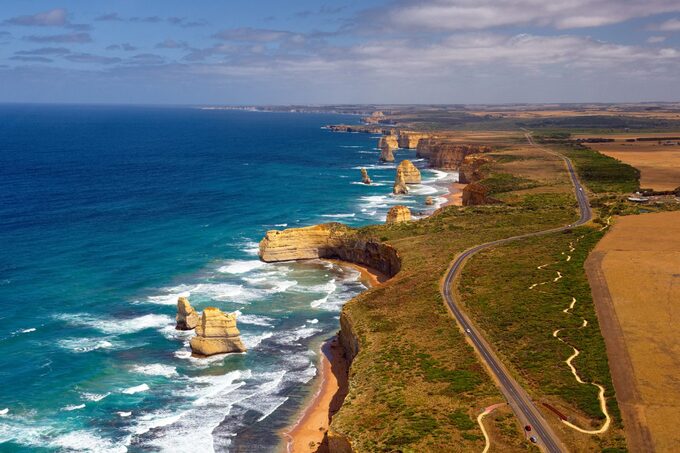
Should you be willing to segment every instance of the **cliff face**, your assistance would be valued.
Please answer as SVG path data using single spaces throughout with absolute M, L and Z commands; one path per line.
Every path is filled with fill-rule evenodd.
M 430 153 L 429 158 L 431 166 L 437 168 L 456 171 L 460 170 L 461 166 L 468 155 L 489 152 L 490 148 L 483 146 L 454 144 L 450 143 L 439 143 L 430 146 Z
M 398 138 L 393 135 L 384 135 L 379 139 L 378 148 L 383 149 L 384 147 L 388 147 L 392 150 L 399 148 L 399 144 L 397 139 Z
M 380 160 L 384 162 L 393 162 L 395 159 L 393 154 L 392 149 L 386 146 L 386 147 L 381 148 Z
M 462 193 L 462 202 L 463 206 L 467 206 L 489 204 L 492 200 L 488 196 L 488 189 L 484 186 L 478 183 L 474 182 L 464 187 Z
M 411 220 L 411 213 L 409 207 L 398 205 L 391 208 L 388 212 L 386 219 L 386 223 L 390 224 L 391 223 L 397 223 L 409 221 Z
M 401 170 L 406 184 L 419 184 L 421 181 L 421 176 L 420 172 L 411 161 L 407 160 L 403 160 L 398 166 L 397 171 Z
M 464 159 L 459 168 L 459 183 L 463 183 L 465 184 L 478 181 L 484 178 L 484 175 L 482 171 L 482 166 L 493 161 L 490 158 L 482 155 L 467 155 Z
M 193 353 L 203 356 L 208 356 L 222 353 L 245 352 L 246 349 L 240 338 L 240 333 L 236 326 L 236 316 L 231 314 L 226 314 L 214 307 L 207 307 L 203 312 L 200 322 L 196 327 L 196 336 L 192 337 L 190 341 L 190 345 Z
M 398 137 L 398 143 L 400 148 L 411 149 L 415 149 L 417 146 L 420 139 L 426 138 L 430 135 L 411 131 L 400 131 Z
M 355 231 L 344 225 L 337 223 L 329 223 L 302 228 L 292 228 L 284 230 L 269 230 L 260 244 L 259 254 L 262 261 L 269 262 L 321 258 L 337 259 L 367 266 L 376 269 L 390 277 L 394 275 L 401 269 L 401 260 L 396 250 L 390 246 L 373 239 L 360 238 Z

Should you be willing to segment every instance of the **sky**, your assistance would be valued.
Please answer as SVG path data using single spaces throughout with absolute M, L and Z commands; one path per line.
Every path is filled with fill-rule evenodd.
M 290 0 L 106 0 L 1 0 L 0 5 L 0 102 L 138 104 L 252 104 L 411 103 L 518 103 L 680 101 L 680 0 L 340 0 L 336 1 Z

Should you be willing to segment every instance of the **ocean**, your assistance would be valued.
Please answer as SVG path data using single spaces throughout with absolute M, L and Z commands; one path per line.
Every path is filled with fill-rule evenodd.
M 424 181 L 407 196 L 391 196 L 395 165 L 378 163 L 377 137 L 366 134 L 333 133 L 322 128 L 329 123 L 359 123 L 359 117 L 326 114 L 270 113 L 187 108 L 23 105 L 1 105 L 0 110 L 0 334 L 0 451 L 131 451 L 275 451 L 281 448 L 280 430 L 290 424 L 310 394 L 319 358 L 319 344 L 337 331 L 341 305 L 365 289 L 356 270 L 321 261 L 267 264 L 258 261 L 257 244 L 267 230 L 337 221 L 355 226 L 384 221 L 388 208 L 404 203 L 415 212 L 426 212 L 425 197 L 431 194 L 440 203 L 453 174 L 423 169 Z M 187 344 L 192 333 L 174 330 L 176 300 L 183 294 L 198 311 L 210 305 L 229 312 L 239 311 L 238 326 L 249 352 L 205 359 L 192 358 Z M 366 167 L 375 184 L 368 186 L 360 183 L 360 167 Z M 412 150 L 396 151 L 397 161 L 407 157 L 422 167 Z

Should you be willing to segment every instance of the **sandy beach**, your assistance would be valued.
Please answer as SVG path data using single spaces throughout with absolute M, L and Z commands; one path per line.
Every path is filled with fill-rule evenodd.
M 287 453 L 320 452 L 326 451 L 322 448 L 323 439 L 330 423 L 330 419 L 340 408 L 347 392 L 348 365 L 345 359 L 343 351 L 338 342 L 337 335 L 321 345 L 321 356 L 317 381 L 317 388 L 301 415 L 293 426 L 284 431 L 283 435 L 286 440 L 286 449 Z M 327 260 L 344 266 L 351 267 L 361 272 L 361 281 L 368 287 L 374 287 L 387 280 L 386 276 L 375 270 L 354 264 L 336 260 Z
M 462 184 L 455 182 L 457 183 L 452 183 L 449 187 L 449 193 L 445 196 L 448 201 L 441 206 L 450 206 L 448 205 L 457 206 L 462 206 L 462 191 L 466 184 Z

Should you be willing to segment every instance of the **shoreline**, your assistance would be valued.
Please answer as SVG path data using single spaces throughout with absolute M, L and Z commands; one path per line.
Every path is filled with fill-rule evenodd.
M 331 418 L 340 408 L 348 389 L 348 377 L 349 367 L 336 333 L 322 344 L 320 350 L 321 354 L 318 366 L 319 371 L 317 389 L 303 407 L 300 414 L 294 424 L 283 431 L 282 435 L 286 442 L 286 453 L 315 452 L 327 451 L 323 449 L 323 442 L 329 427 Z M 361 273 L 361 280 L 369 289 L 379 285 L 388 279 L 385 275 L 371 268 L 335 259 L 328 259 L 327 261 L 357 270 Z
M 448 200 L 440 206 L 442 207 L 449 206 L 462 206 L 462 195 L 463 195 L 462 191 L 466 184 L 462 184 L 458 182 L 453 182 L 448 187 L 449 193 L 444 197 Z

